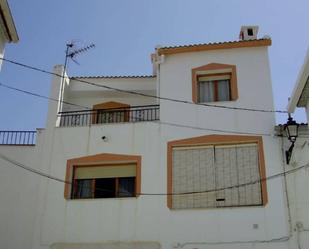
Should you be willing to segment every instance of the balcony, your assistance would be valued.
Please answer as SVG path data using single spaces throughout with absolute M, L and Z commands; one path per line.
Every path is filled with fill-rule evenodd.
M 125 108 L 102 109 L 74 111 L 62 112 L 57 113 L 60 120 L 59 126 L 61 127 L 84 126 L 88 126 L 96 124 L 124 123 L 140 122 L 151 121 L 159 120 L 159 105 L 149 105 L 145 106 L 133 106 Z
M 0 131 L 0 145 L 16 145 L 27 146 L 31 146 L 35 145 L 36 135 L 36 131 Z

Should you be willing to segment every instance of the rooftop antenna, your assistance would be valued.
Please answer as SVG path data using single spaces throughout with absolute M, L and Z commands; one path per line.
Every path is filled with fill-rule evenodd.
M 75 45 L 73 41 L 66 44 L 65 60 L 64 67 L 61 78 L 61 86 L 60 91 L 61 91 L 60 95 L 60 99 L 61 101 L 59 105 L 58 111 L 61 111 L 62 109 L 63 94 L 64 86 L 64 80 L 65 74 L 67 67 L 69 57 L 73 62 L 74 62 L 79 65 L 80 64 L 76 61 L 75 57 L 82 53 L 86 52 L 91 49 L 95 47 L 95 44 L 91 43 L 91 44 L 78 49 L 72 50 Z

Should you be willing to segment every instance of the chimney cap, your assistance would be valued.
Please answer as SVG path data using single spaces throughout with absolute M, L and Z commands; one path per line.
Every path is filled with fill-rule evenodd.
M 239 39 L 242 40 L 252 40 L 257 39 L 257 37 L 259 26 L 255 25 L 247 25 L 245 26 L 241 26 L 240 34 L 239 35 Z

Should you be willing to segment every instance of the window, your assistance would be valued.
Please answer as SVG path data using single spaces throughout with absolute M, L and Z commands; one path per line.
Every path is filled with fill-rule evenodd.
M 202 208 L 235 207 L 248 206 L 256 206 L 265 205 L 267 201 L 266 186 L 266 181 L 259 181 L 265 177 L 265 169 L 261 137 L 211 135 L 196 138 L 174 141 L 168 143 L 168 192 L 175 194 L 168 197 L 168 207 L 175 209 Z
M 99 104 L 94 105 L 93 107 L 94 113 L 93 111 L 92 122 L 94 124 L 111 123 L 115 123 L 128 122 L 129 120 L 130 109 L 130 105 L 122 103 L 111 101 L 110 102 L 106 102 Z
M 78 166 L 74 167 L 73 172 L 73 181 L 71 194 L 71 199 L 98 198 L 104 198 L 127 197 L 134 197 L 136 193 L 135 192 L 136 170 L 136 165 L 132 164 L 132 165 L 121 165 L 86 166 Z
M 141 156 L 110 154 L 105 153 L 84 157 L 71 159 L 67 161 L 66 180 L 64 195 L 66 199 L 83 199 L 106 198 L 133 197 L 137 197 L 141 190 L 141 171 L 140 167 L 141 163 Z
M 199 103 L 204 102 L 225 101 L 229 101 L 230 99 L 230 75 L 228 74 L 221 74 L 216 75 L 198 75 L 198 101 Z
M 224 64 L 212 63 L 196 68 L 192 69 L 192 99 L 194 103 L 212 102 L 219 101 L 232 101 L 238 98 L 237 84 L 236 69 L 236 65 L 230 65 Z

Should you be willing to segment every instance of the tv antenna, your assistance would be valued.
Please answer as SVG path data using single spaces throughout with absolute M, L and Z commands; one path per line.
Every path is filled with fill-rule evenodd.
M 64 67 L 64 71 L 66 71 L 66 70 L 68 59 L 70 59 L 75 62 L 75 63 L 79 65 L 75 58 L 82 53 L 86 52 L 91 49 L 95 47 L 95 44 L 91 43 L 90 45 L 82 47 L 83 48 L 77 48 L 79 49 L 72 50 L 75 45 L 73 42 L 71 42 L 66 44 L 66 51 Z
M 68 59 L 70 59 L 74 62 L 79 65 L 80 64 L 76 61 L 75 57 L 81 54 L 82 53 L 86 52 L 91 49 L 95 47 L 95 44 L 91 43 L 90 45 L 80 48 L 73 50 L 73 49 L 75 45 L 73 41 L 66 44 L 65 61 L 63 70 L 62 75 L 60 88 L 61 94 L 60 92 L 61 101 L 63 100 L 64 81 L 64 79 L 67 67 L 68 61 Z M 58 111 L 61 111 L 62 107 L 62 102 L 61 102 L 60 102 Z

